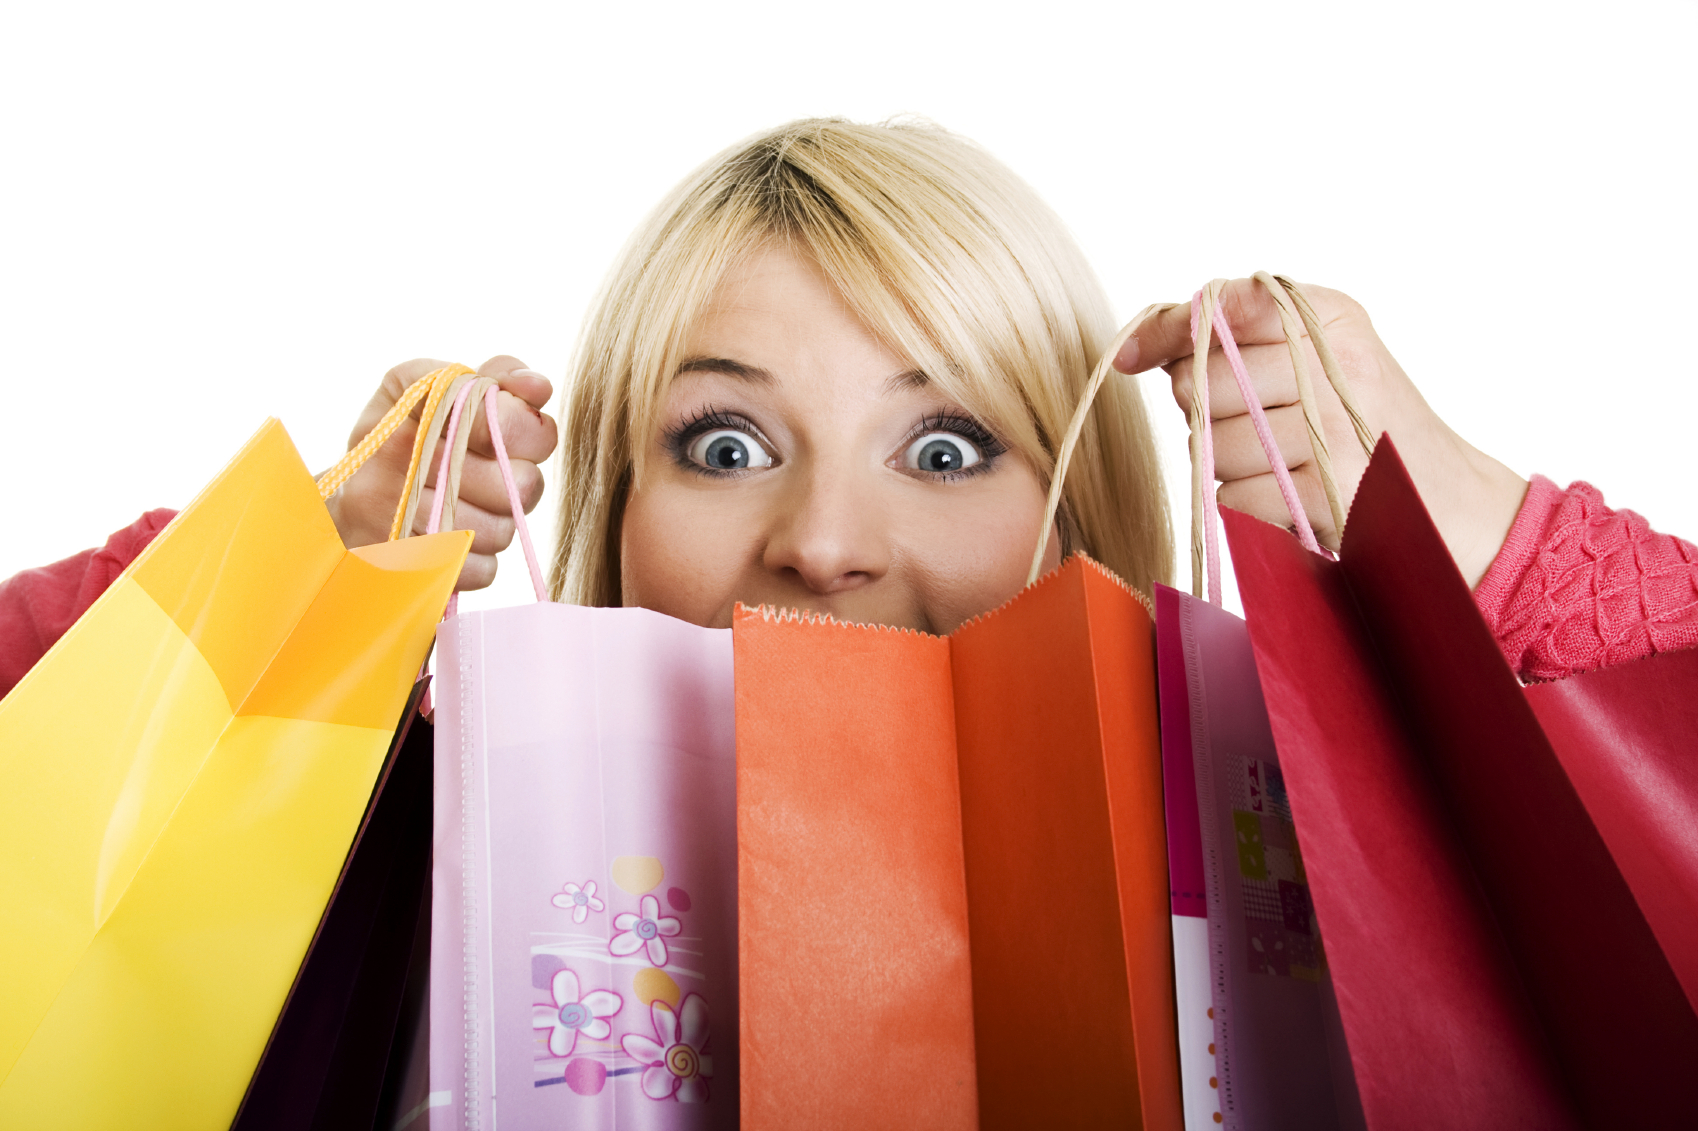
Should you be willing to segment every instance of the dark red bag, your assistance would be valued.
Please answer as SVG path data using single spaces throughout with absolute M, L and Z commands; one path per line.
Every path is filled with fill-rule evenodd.
M 1281 528 L 1225 511 L 1227 535 L 1365 1113 L 1371 1128 L 1637 1127 L 1698 1125 L 1691 1085 L 1698 1052 L 1698 651 L 1671 654 L 1524 689 L 1509 668 L 1389 441 L 1382 439 L 1357 492 L 1337 562 L 1305 551 Z

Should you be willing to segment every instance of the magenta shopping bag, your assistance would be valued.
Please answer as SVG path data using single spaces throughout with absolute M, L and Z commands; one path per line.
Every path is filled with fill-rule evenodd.
M 1187 1126 L 1221 1126 L 1243 1130 L 1361 1128 L 1363 1120 L 1291 809 L 1245 621 L 1203 600 L 1157 585 L 1157 648 L 1182 1080 Z

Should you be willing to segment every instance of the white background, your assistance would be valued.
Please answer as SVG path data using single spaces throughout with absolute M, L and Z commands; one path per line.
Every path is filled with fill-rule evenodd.
M 1690 1 L 1573 5 L 1256 3 L 975 6 L 875 1 L 852 4 L 9 4 L 0 21 L 0 346 L 8 427 L 0 456 L 9 504 L 0 543 L 0 577 L 95 544 L 151 506 L 182 506 L 269 414 L 282 418 L 312 468 L 328 466 L 383 371 L 413 355 L 477 362 L 505 351 L 558 378 L 591 293 L 640 215 L 699 161 L 751 132 L 801 115 L 834 114 L 868 121 L 915 112 L 980 141 L 1033 183 L 1077 234 L 1124 318 L 1151 300 L 1182 300 L 1207 279 L 1266 267 L 1353 293 L 1430 400 L 1463 435 L 1520 471 L 1589 479 L 1666 530 L 1698 536 L 1692 465 L 1697 373 L 1688 344 L 1695 298 L 1694 85 L 1698 8 Z M 1184 483 L 1184 422 L 1157 374 L 1139 379 L 1158 416 L 1171 483 Z M 523 563 L 510 556 L 494 589 L 471 607 L 524 600 Z M 540 541 L 552 540 L 553 492 L 537 512 Z

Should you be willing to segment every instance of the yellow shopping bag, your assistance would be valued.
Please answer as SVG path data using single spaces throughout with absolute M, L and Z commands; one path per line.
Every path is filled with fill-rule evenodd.
M 272 420 L 0 703 L 0 1129 L 157 1127 L 183 1129 L 228 1127 L 343 865 L 403 707 L 471 542 L 464 530 L 346 551 L 309 474 L 280 425 Z

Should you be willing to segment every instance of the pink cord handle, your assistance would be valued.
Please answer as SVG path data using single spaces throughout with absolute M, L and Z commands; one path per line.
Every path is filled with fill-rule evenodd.
M 1223 604 L 1217 528 L 1219 524 L 1218 506 L 1213 487 L 1215 479 L 1215 465 L 1212 443 L 1212 412 L 1208 382 L 1205 378 L 1198 387 L 1200 419 L 1199 453 L 1203 490 L 1205 564 L 1208 600 L 1218 607 Z M 1194 294 L 1191 305 L 1190 329 L 1193 341 L 1197 339 L 1203 292 L 1199 290 Z
M 540 603 L 548 601 L 547 590 L 529 531 L 526 517 L 498 420 L 497 399 L 499 390 L 492 387 L 485 392 L 484 407 L 493 446 L 537 599 Z M 437 477 L 437 486 L 426 533 L 438 533 L 443 517 L 451 457 L 463 410 L 476 383 L 469 381 L 456 397 L 443 437 L 443 450 Z M 457 609 L 457 592 L 450 599 L 444 618 L 453 617 Z
M 1301 543 L 1306 549 L 1318 554 L 1322 552 L 1284 461 L 1222 308 L 1216 303 L 1211 322 L 1250 414 L 1256 434 L 1271 467 Z M 1214 463 L 1208 389 L 1205 379 L 1200 395 L 1202 437 L 1199 448 L 1203 470 L 1205 509 L 1205 553 L 1210 602 L 1221 605 L 1219 560 L 1217 538 L 1218 506 L 1212 486 L 1214 479 Z M 1195 340 L 1201 315 L 1203 291 L 1198 291 L 1192 298 L 1191 329 Z
M 525 513 L 512 471 L 497 417 L 497 389 L 489 388 L 485 395 L 485 409 L 493 446 L 516 524 L 517 531 L 532 580 L 534 593 L 539 602 L 548 602 L 547 590 L 530 535 Z

